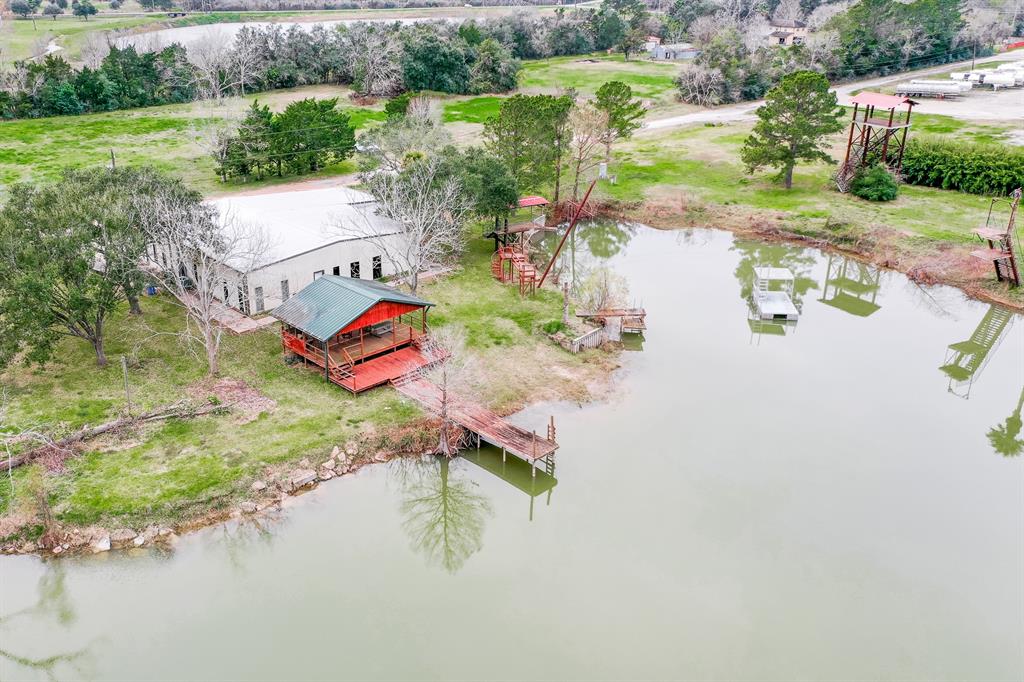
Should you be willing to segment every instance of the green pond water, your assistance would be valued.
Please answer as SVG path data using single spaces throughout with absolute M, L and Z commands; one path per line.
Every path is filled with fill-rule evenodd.
M 590 226 L 576 245 L 579 278 L 600 258 L 630 282 L 630 295 L 648 310 L 648 333 L 630 341 L 608 400 L 592 404 L 538 404 L 513 419 L 538 431 L 555 414 L 561 447 L 554 472 L 532 479 L 524 466 L 488 449 L 444 464 L 432 458 L 373 467 L 299 497 L 276 517 L 215 527 L 182 538 L 173 554 L 144 551 L 55 560 L 0 557 L 0 679 L 251 680 L 1021 680 L 1024 676 L 1024 478 L 1020 422 L 1024 382 L 1024 323 L 998 308 L 967 300 L 955 289 L 918 287 L 895 273 L 880 273 L 810 250 L 735 241 L 728 233 Z M 791 327 L 751 324 L 746 301 L 755 264 L 792 268 L 802 319 Z

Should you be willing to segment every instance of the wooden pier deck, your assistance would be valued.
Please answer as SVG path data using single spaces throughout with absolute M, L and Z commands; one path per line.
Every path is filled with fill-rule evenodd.
M 477 435 L 483 440 L 531 463 L 553 455 L 559 446 L 555 440 L 544 437 L 516 426 L 494 413 L 480 406 L 457 403 L 449 405 L 449 416 L 457 424 Z M 440 389 L 435 385 L 423 379 L 411 375 L 392 382 L 398 391 L 422 404 L 434 413 L 440 412 L 441 402 Z

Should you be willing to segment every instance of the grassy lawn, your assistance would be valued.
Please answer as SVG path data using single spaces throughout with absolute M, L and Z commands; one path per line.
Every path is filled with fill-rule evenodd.
M 319 373 L 284 364 L 275 330 L 224 339 L 222 376 L 243 380 L 277 404 L 247 424 L 231 413 L 170 422 L 95 443 L 82 456 L 68 460 L 64 473 L 49 476 L 51 501 L 59 519 L 67 523 L 141 527 L 152 522 L 173 523 L 215 507 L 235 503 L 247 495 L 249 485 L 271 465 L 291 466 L 306 456 L 313 462 L 323 461 L 333 446 L 369 432 L 385 433 L 419 419 L 421 411 L 388 387 L 355 396 L 324 382 Z M 136 320 L 122 311 L 108 324 L 107 343 L 110 366 L 98 369 L 89 345 L 72 339 L 62 342 L 53 360 L 41 369 L 16 364 L 0 374 L 0 383 L 8 391 L 10 419 L 16 425 L 42 425 L 62 433 L 115 418 L 125 407 L 120 356 L 130 357 L 129 381 L 136 411 L 169 404 L 188 394 L 202 400 L 205 364 L 180 348 L 174 336 L 153 334 L 174 331 L 182 325 L 181 309 L 167 296 L 143 299 L 144 317 Z M 490 244 L 473 236 L 461 270 L 448 278 L 422 286 L 421 295 L 438 305 L 431 314 L 432 325 L 455 324 L 465 327 L 474 353 L 487 377 L 487 394 L 480 399 L 497 409 L 510 410 L 527 400 L 562 397 L 585 400 L 588 396 L 585 385 L 607 374 L 609 358 L 601 352 L 572 356 L 536 332 L 543 323 L 560 318 L 561 298 L 553 289 L 523 300 L 515 288 L 497 283 L 489 274 Z M 10 489 L 6 477 L 0 477 L 0 513 L 10 507 Z M 15 485 L 31 472 L 28 467 L 16 470 Z
M 748 175 L 739 158 L 739 151 L 750 130 L 750 123 L 718 126 L 698 126 L 661 134 L 640 136 L 623 145 L 610 171 L 617 176 L 616 184 L 602 183 L 601 190 L 605 196 L 623 201 L 693 199 L 707 203 L 787 212 L 787 220 L 821 222 L 827 217 L 846 220 L 863 226 L 880 225 L 935 240 L 967 242 L 972 240 L 971 230 L 984 222 L 990 200 L 982 196 L 904 185 L 897 201 L 878 204 L 834 191 L 830 178 L 835 166 L 824 164 L 801 164 L 796 169 L 793 189 L 787 190 L 775 181 L 771 170 Z M 834 138 L 833 159 L 842 155 L 843 134 Z M 974 126 L 982 137 L 994 135 L 996 126 Z M 929 117 L 931 125 L 937 127 L 951 125 L 945 117 Z M 959 130 L 969 140 L 972 126 L 964 124 Z
M 465 99 L 459 99 L 448 102 L 444 105 L 442 119 L 446 123 L 454 123 L 458 122 L 469 123 L 485 123 L 487 119 L 498 115 L 501 102 L 504 98 L 500 96 L 482 96 Z
M 659 102 L 670 102 L 674 97 L 675 86 L 673 82 L 680 65 L 654 62 L 639 56 L 627 62 L 621 55 L 601 55 L 569 56 L 524 62 L 519 81 L 520 89 L 528 93 L 552 93 L 560 89 L 573 88 L 585 96 L 592 96 L 606 81 L 619 80 L 631 86 L 636 95 Z
M 194 187 L 205 192 L 223 191 L 234 184 L 224 186 L 213 172 L 213 162 L 203 150 L 200 133 L 217 118 L 229 115 L 238 117 L 254 98 L 276 110 L 283 109 L 289 102 L 308 97 L 339 97 L 339 105 L 349 111 L 353 124 L 358 128 L 372 121 L 383 120 L 384 114 L 380 105 L 372 108 L 348 106 L 347 89 L 334 86 L 312 86 L 229 99 L 221 106 L 200 102 L 79 116 L 0 122 L 0 200 L 3 185 L 19 181 L 53 179 L 65 165 L 76 167 L 108 163 L 111 149 L 121 163 L 148 163 L 184 178 Z M 245 183 L 246 188 L 296 180 L 296 175 Z M 349 161 L 325 170 L 322 174 L 350 173 L 355 165 Z
M 3 22 L 3 26 L 0 30 L 0 56 L 6 61 L 14 61 L 28 58 L 37 52 L 36 45 L 44 45 L 50 40 L 54 40 L 64 49 L 58 53 L 73 61 L 78 59 L 87 34 L 94 32 L 130 29 L 165 20 L 164 15 L 156 15 L 148 17 L 95 17 L 87 21 L 70 16 L 70 5 L 66 15 L 55 20 L 39 16 L 36 20 L 34 27 L 32 21 L 12 18 Z

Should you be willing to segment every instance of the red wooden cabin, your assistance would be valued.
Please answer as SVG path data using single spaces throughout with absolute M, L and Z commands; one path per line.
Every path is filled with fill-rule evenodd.
M 355 393 L 381 385 L 428 364 L 418 346 L 427 333 L 427 311 L 432 304 L 377 282 L 334 276 L 325 276 L 319 278 L 274 310 L 272 315 L 281 321 L 282 344 L 285 351 L 323 369 L 326 379 Z

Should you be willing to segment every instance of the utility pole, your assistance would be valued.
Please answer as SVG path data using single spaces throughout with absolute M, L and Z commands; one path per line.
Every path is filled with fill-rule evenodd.
M 975 38 L 973 46 L 972 61 L 971 70 L 973 71 L 975 68 L 975 63 L 977 48 L 977 38 Z

